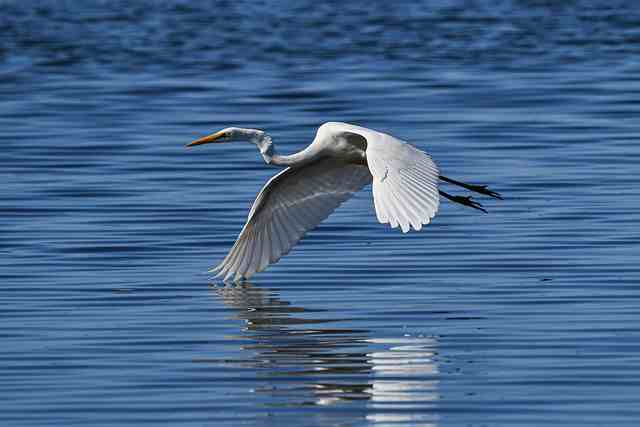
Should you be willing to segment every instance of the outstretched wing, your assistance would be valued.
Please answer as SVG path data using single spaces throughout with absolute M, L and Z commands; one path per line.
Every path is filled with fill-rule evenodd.
M 439 205 L 438 180 L 439 174 L 438 168 L 429 155 L 406 143 L 386 134 L 355 126 L 351 126 L 350 130 L 366 138 L 367 142 L 366 154 L 368 166 L 373 177 L 373 183 L 372 188 L 376 213 L 379 223 L 388 223 L 394 228 L 398 226 L 406 233 L 411 229 L 420 230 L 423 224 L 428 224 L 438 211 Z
M 218 271 L 217 277 L 224 277 L 224 282 L 232 278 L 236 281 L 250 277 L 255 273 L 263 270 L 269 265 L 276 262 L 289 251 L 308 231 L 314 228 L 334 211 L 338 206 L 371 181 L 371 172 L 363 165 L 341 163 L 331 159 L 322 159 L 298 168 L 287 168 L 270 179 L 260 192 L 253 204 L 246 223 L 232 248 L 224 260 L 211 271 Z

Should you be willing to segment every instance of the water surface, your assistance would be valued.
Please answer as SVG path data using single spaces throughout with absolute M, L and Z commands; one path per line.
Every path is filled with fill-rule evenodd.
M 640 233 L 640 147 L 639 15 L 635 2 L 570 2 L 561 7 L 547 2 L 514 1 L 325 3 L 247 2 L 39 2 L 0 2 L 0 308 L 0 396 L 2 425 L 156 425 L 441 426 L 636 425 L 640 414 Z M 483 199 L 488 215 L 444 202 L 435 221 L 421 232 L 404 235 L 377 223 L 368 187 L 336 212 L 279 263 L 241 287 L 223 287 L 205 273 L 225 255 L 239 231 L 255 194 L 275 170 L 265 166 L 253 146 L 242 144 L 184 149 L 185 142 L 231 125 L 268 129 L 282 152 L 296 151 L 310 142 L 318 125 L 329 120 L 347 121 L 392 133 L 431 153 L 447 176 L 490 185 L 506 197 L 504 202 Z

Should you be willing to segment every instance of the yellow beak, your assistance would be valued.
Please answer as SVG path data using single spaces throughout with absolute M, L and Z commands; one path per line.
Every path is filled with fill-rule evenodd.
M 210 143 L 222 143 L 226 141 L 222 140 L 219 140 L 225 136 L 225 134 L 222 130 L 213 134 L 203 137 L 192 142 L 186 145 L 186 147 L 193 147 L 193 146 L 205 144 Z

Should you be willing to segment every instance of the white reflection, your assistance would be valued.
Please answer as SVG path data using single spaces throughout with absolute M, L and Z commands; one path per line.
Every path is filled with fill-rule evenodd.
M 433 411 L 436 407 L 439 399 L 438 386 L 439 371 L 436 359 L 438 341 L 433 337 L 404 337 L 397 339 L 371 339 L 367 341 L 373 344 L 389 346 L 388 350 L 369 353 L 369 361 L 372 366 L 373 376 L 370 389 L 371 396 L 369 404 L 371 411 L 366 417 L 368 421 L 377 426 L 396 425 L 403 423 L 413 426 L 428 427 L 436 426 L 438 422 L 438 415 Z
M 329 406 L 343 403 L 365 401 L 370 398 L 368 381 L 371 371 L 371 366 L 368 360 L 368 331 L 348 328 L 340 325 L 341 319 L 335 318 L 322 309 L 309 310 L 281 299 L 276 291 L 246 284 L 211 288 L 227 307 L 235 310 L 233 318 L 243 320 L 245 325 L 239 334 L 227 338 L 246 342 L 240 348 L 248 353 L 248 358 L 243 358 L 242 365 L 248 362 L 258 369 L 258 379 L 264 380 L 266 386 L 256 388 L 254 392 L 271 394 L 274 402 L 288 406 L 303 406 L 314 405 Z M 278 381 L 273 385 L 273 379 L 287 379 Z
M 245 321 L 240 334 L 228 338 L 247 342 L 240 346 L 251 356 L 242 359 L 241 365 L 246 366 L 247 362 L 258 370 L 258 379 L 266 383 L 253 391 L 271 395 L 271 403 L 283 406 L 333 406 L 341 404 L 362 404 L 367 422 L 377 426 L 396 426 L 400 424 L 423 427 L 432 427 L 438 425 L 437 404 L 438 400 L 439 372 L 436 356 L 438 345 L 436 337 L 414 337 L 408 336 L 386 339 L 369 338 L 370 331 L 349 329 L 341 325 L 342 319 L 327 315 L 327 311 L 305 309 L 280 298 L 277 292 L 248 284 L 212 288 L 215 295 L 234 311 L 233 318 Z M 324 416 L 335 415 L 339 420 L 344 413 L 323 412 Z M 292 380 L 271 382 L 279 378 Z M 357 411 L 349 414 L 357 416 Z

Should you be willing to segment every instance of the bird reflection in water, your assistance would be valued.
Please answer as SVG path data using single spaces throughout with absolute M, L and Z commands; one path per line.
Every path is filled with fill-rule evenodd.
M 295 306 L 279 298 L 275 292 L 246 283 L 211 288 L 227 306 L 238 310 L 233 318 L 244 321 L 243 335 L 231 338 L 250 341 L 241 348 L 253 353 L 251 360 L 269 385 L 256 390 L 292 399 L 294 405 L 307 404 L 326 405 L 341 401 L 368 399 L 370 386 L 368 381 L 372 368 L 367 355 L 367 330 L 328 327 L 341 320 L 321 316 L 326 310 L 311 310 Z M 299 401 L 304 395 L 305 401 Z
M 438 407 L 440 374 L 437 362 L 437 351 L 438 343 L 436 337 L 419 337 L 404 336 L 400 338 L 384 339 L 371 339 L 367 341 L 372 345 L 382 345 L 384 350 L 369 352 L 369 362 L 373 367 L 373 377 L 370 383 L 370 394 L 369 411 L 366 417 L 372 424 L 387 425 L 406 425 L 425 427 L 437 426 L 439 417 L 437 411 Z
M 245 283 L 240 285 L 211 286 L 212 292 L 228 306 L 236 310 L 232 319 L 243 320 L 245 325 L 241 335 L 229 338 L 249 341 L 242 349 L 252 353 L 249 362 L 265 385 L 256 389 L 257 393 L 267 393 L 273 398 L 275 405 L 297 406 L 310 405 L 331 405 L 350 402 L 362 405 L 363 414 L 371 424 L 406 423 L 417 426 L 437 426 L 437 410 L 439 373 L 436 361 L 437 341 L 432 337 L 402 337 L 387 339 L 371 338 L 368 330 L 334 327 L 338 323 L 350 320 L 326 316 L 327 310 L 307 309 L 292 304 L 278 297 L 277 292 Z M 247 358 L 241 363 L 246 366 Z

